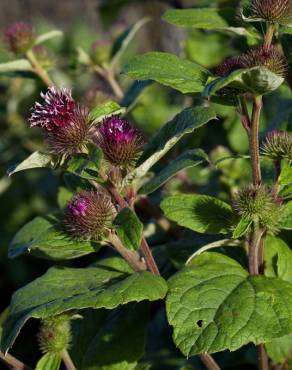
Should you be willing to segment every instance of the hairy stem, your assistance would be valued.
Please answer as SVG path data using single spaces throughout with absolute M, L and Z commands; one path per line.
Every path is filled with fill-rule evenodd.
M 259 370 L 268 370 L 269 366 L 268 361 L 268 357 L 265 348 L 264 344 L 260 344 L 258 347 L 258 356 Z
M 254 98 L 252 116 L 251 123 L 251 127 L 249 135 L 249 142 L 251 159 L 253 184 L 258 187 L 261 183 L 260 155 L 259 154 L 259 131 L 260 117 L 262 106 L 262 96 L 255 96 Z
M 33 370 L 28 366 L 26 365 L 22 362 L 17 359 L 13 356 L 8 353 L 5 356 L 3 352 L 0 352 L 0 360 L 4 363 L 10 368 L 12 368 L 16 370 Z
M 137 252 L 131 251 L 124 247 L 120 240 L 119 239 L 115 234 L 111 234 L 109 240 L 113 246 L 116 251 L 127 261 L 134 270 L 135 271 L 143 271 L 147 269 L 145 262 L 141 260 L 140 256 Z
M 249 248 L 249 254 L 248 258 L 249 262 L 249 271 L 251 275 L 258 275 L 259 273 L 259 265 L 260 267 L 259 260 L 259 253 L 262 237 L 264 233 L 263 229 L 259 227 L 255 227 L 250 237 Z
M 62 353 L 62 359 L 67 369 L 68 370 L 77 370 L 67 350 L 63 350 Z
M 53 81 L 50 78 L 48 74 L 42 67 L 35 56 L 32 50 L 28 50 L 26 54 L 27 59 L 29 60 L 34 69 L 34 71 L 44 83 L 46 85 L 49 87 L 54 86 L 54 85 Z
M 267 30 L 265 36 L 264 43 L 264 47 L 268 48 L 270 47 L 272 43 L 275 30 L 275 25 L 273 23 L 269 23 L 268 25 L 267 23 Z
M 200 354 L 200 358 L 201 360 L 207 368 L 207 369 L 212 370 L 220 370 L 220 368 L 213 358 L 213 357 L 206 353 L 202 354 Z

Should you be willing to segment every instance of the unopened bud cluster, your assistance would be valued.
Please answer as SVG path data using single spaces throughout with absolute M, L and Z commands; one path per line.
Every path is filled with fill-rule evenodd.
M 57 316 L 47 318 L 42 320 L 39 332 L 37 337 L 40 349 L 44 353 L 60 353 L 64 350 L 69 348 L 71 341 L 71 331 L 70 316 L 66 314 L 62 314 Z
M 272 189 L 270 189 L 265 186 L 259 186 L 249 185 L 239 190 L 235 195 L 233 201 L 233 206 L 235 211 L 239 216 L 248 221 L 253 222 L 262 226 L 268 229 L 271 233 L 277 232 L 281 216 L 282 210 L 282 199 L 277 196 Z
M 266 138 L 262 144 L 261 150 L 264 155 L 274 160 L 279 161 L 286 158 L 289 162 L 292 162 L 292 134 L 285 131 L 273 130 L 267 134 Z

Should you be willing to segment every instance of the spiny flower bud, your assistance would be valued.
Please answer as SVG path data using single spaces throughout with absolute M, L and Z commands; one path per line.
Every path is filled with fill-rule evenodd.
M 266 20 L 266 21 L 279 23 L 284 24 L 290 23 L 292 20 L 292 4 L 291 0 L 252 0 L 250 6 L 251 14 L 255 17 L 261 18 Z
M 263 67 L 267 69 L 275 74 L 280 77 L 285 78 L 288 70 L 288 66 L 286 60 L 284 56 L 277 47 L 272 45 L 271 47 L 260 46 L 253 49 L 243 56 L 241 58 L 244 68 Z
M 60 90 L 54 87 L 48 89 L 46 94 L 41 93 L 41 96 L 44 100 L 43 105 L 37 102 L 29 119 L 32 128 L 34 126 L 42 128 L 45 133 L 47 143 L 52 153 L 69 155 L 83 151 L 87 140 L 90 126 L 89 124 L 88 111 L 84 108 L 77 104 L 73 98 L 69 89 L 64 88 Z
M 243 188 L 236 193 L 233 200 L 233 205 L 234 209 L 238 215 L 247 220 L 256 223 L 258 223 L 262 226 L 267 228 L 271 232 L 276 232 L 278 229 L 278 225 L 280 221 L 282 210 L 282 202 L 280 198 L 278 198 L 274 191 L 270 189 L 265 186 L 261 186 L 257 187 L 253 185 L 248 186 Z
M 33 44 L 35 39 L 35 35 L 31 25 L 27 23 L 23 22 L 16 22 L 10 26 L 6 29 L 4 38 L 9 49 L 13 52 L 17 54 L 23 54 L 31 48 Z
M 121 119 L 117 116 L 113 116 L 104 120 L 99 128 L 97 136 L 97 142 L 103 151 L 106 159 L 112 164 L 116 166 L 127 167 L 133 166 L 138 158 L 143 145 L 143 141 L 142 136 L 139 131 L 134 128 L 126 121 Z
M 67 231 L 74 236 L 84 238 L 84 239 L 99 240 L 106 235 L 109 230 L 116 215 L 116 210 L 109 197 L 106 193 L 94 191 L 84 191 L 76 194 L 68 204 L 65 213 L 64 224 Z
M 55 65 L 55 61 L 53 56 L 49 49 L 45 47 L 42 45 L 37 45 L 32 48 L 33 53 L 37 59 L 39 64 L 42 65 L 40 66 L 46 70 L 52 69 L 51 68 Z
M 214 68 L 214 73 L 219 76 L 223 77 L 228 75 L 234 71 L 240 69 L 245 68 L 244 64 L 241 58 L 242 57 L 236 56 L 232 57 L 229 57 L 224 60 L 221 64 Z
M 101 65 L 108 62 L 110 58 L 111 50 L 111 43 L 108 41 L 104 41 L 96 40 L 91 46 L 91 56 L 94 62 L 98 64 L 99 65 Z
M 44 353 L 61 353 L 65 348 L 66 350 L 70 346 L 71 338 L 70 316 L 67 314 L 62 314 L 57 316 L 44 319 L 41 322 L 41 326 L 37 337 L 39 344 L 40 350 Z
M 292 135 L 287 132 L 278 130 L 273 130 L 267 134 L 264 142 L 263 142 L 261 150 L 264 155 L 274 160 L 288 159 L 287 160 L 292 162 Z

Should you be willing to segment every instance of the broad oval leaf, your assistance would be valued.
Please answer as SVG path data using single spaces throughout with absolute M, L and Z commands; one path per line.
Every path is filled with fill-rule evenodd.
M 233 72 L 226 76 L 217 78 L 212 80 L 211 82 L 207 84 L 203 92 L 203 96 L 208 97 L 214 94 L 221 89 L 228 86 L 239 89 L 239 90 L 251 92 L 252 94 L 259 95 L 263 95 L 268 93 L 278 88 L 284 81 L 282 77 L 277 75 L 266 68 L 262 67 L 255 67 L 248 69 L 240 69 Z
M 209 72 L 201 66 L 193 62 L 180 58 L 173 54 L 160 52 L 148 52 L 148 53 L 133 57 L 128 63 L 124 65 L 123 70 L 124 73 L 137 80 L 153 80 L 162 84 L 178 90 L 183 93 L 193 93 L 202 91 L 209 75 Z
M 63 231 L 59 221 L 53 216 L 48 216 L 46 217 L 37 217 L 22 227 L 15 235 L 9 247 L 8 254 L 9 258 L 14 258 L 26 253 L 42 258 L 56 260 L 71 259 L 86 255 L 97 251 L 101 248 L 100 244 L 90 241 L 73 238 Z
M 136 214 L 129 208 L 124 208 L 119 212 L 114 221 L 114 225 L 118 236 L 124 246 L 130 250 L 137 250 L 140 248 L 141 240 L 142 240 L 143 226 Z
M 282 167 L 280 175 L 278 180 L 279 184 L 283 186 L 292 184 L 292 165 L 291 165 L 287 163 Z
M 161 202 L 160 206 L 167 218 L 178 223 L 179 225 L 200 233 L 218 234 L 219 233 L 224 234 L 229 233 L 233 222 L 233 213 L 231 207 L 226 203 L 214 197 L 205 195 L 179 194 L 167 197 Z
M 283 229 L 290 230 L 292 229 L 292 201 L 289 201 L 288 203 L 283 206 L 283 211 L 279 226 Z
M 170 179 L 180 171 L 184 169 L 196 166 L 201 164 L 208 160 L 208 156 L 203 150 L 199 149 L 190 150 L 183 153 L 175 159 L 167 166 L 165 167 L 158 173 L 149 181 L 143 185 L 139 192 L 145 194 L 151 193 L 156 190 Z
M 124 183 L 127 184 L 136 179 L 144 176 L 154 164 L 166 154 L 184 135 L 191 133 L 196 129 L 201 127 L 210 121 L 216 118 L 216 113 L 212 108 L 208 107 L 196 106 L 198 107 L 188 108 L 178 114 L 170 121 L 165 124 L 151 139 L 147 145 L 140 159 L 137 167 L 124 178 Z
M 220 30 L 228 31 L 233 32 L 240 35 L 245 35 L 249 33 L 245 28 L 241 27 L 236 27 L 234 20 L 234 15 L 235 11 L 231 8 L 197 8 L 195 9 L 170 9 L 165 12 L 162 18 L 164 20 L 171 24 L 182 27 L 188 27 L 201 29 Z
M 97 309 L 102 308 L 112 309 L 122 304 L 133 302 L 139 302 L 145 300 L 153 301 L 161 299 L 166 295 L 167 289 L 167 285 L 165 281 L 162 277 L 155 276 L 149 272 L 134 273 L 126 262 L 120 258 L 111 258 L 91 267 L 81 268 L 52 267 L 45 274 L 14 293 L 12 299 L 8 318 L 3 327 L 3 332 L 1 340 L 1 347 L 3 352 L 6 352 L 12 345 L 22 327 L 29 318 L 44 318 L 56 315 L 66 311 L 74 309 L 93 308 Z
M 190 356 L 205 352 L 212 353 L 225 350 L 233 351 L 251 342 L 255 344 L 263 343 L 290 333 L 292 329 L 292 284 L 277 278 L 269 278 L 262 276 L 250 276 L 247 271 L 243 269 L 241 265 L 229 257 L 215 253 L 206 252 L 192 260 L 191 264 L 173 276 L 169 281 L 169 290 L 166 305 L 168 320 L 174 329 L 173 337 L 176 344 L 186 356 Z
M 8 175 L 10 176 L 17 172 L 18 172 L 34 168 L 38 168 L 51 167 L 52 163 L 52 155 L 36 151 L 20 163 L 12 167 L 8 170 Z

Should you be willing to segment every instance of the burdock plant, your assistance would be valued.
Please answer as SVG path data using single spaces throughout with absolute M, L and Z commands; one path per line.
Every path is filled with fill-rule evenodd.
M 29 77 L 36 76 L 47 90 L 41 94 L 42 101 L 35 103 L 28 121 L 31 127 L 40 129 L 44 136 L 44 146 L 10 170 L 10 174 L 37 167 L 51 167 L 59 178 L 58 207 L 52 205 L 50 214 L 35 217 L 16 234 L 9 248 L 9 257 L 25 254 L 50 260 L 55 266 L 14 294 L 8 310 L 1 317 L 1 360 L 11 368 L 24 369 L 28 367 L 8 353 L 25 322 L 31 318 L 40 319 L 41 325 L 37 338 L 43 355 L 34 367 L 38 370 L 59 370 L 62 361 L 68 370 L 98 370 L 185 369 L 202 368 L 200 360 L 208 370 L 235 369 L 239 363 L 246 369 L 272 370 L 289 368 L 292 350 L 292 253 L 288 245 L 292 223 L 292 185 L 290 115 L 292 97 L 284 83 L 289 71 L 289 52 L 282 40 L 290 37 L 289 29 L 292 25 L 290 0 L 244 0 L 241 27 L 221 3 L 206 8 L 168 10 L 163 17 L 165 21 L 182 27 L 207 28 L 206 32 L 195 32 L 195 46 L 201 37 L 217 40 L 213 32 L 220 31 L 219 40 L 232 37 L 228 54 L 218 46 L 217 62 L 213 63 L 212 54 L 199 58 L 197 47 L 192 59 L 200 59 L 200 64 L 167 53 L 151 52 L 133 57 L 120 69 L 120 58 L 135 33 L 148 20 L 142 20 L 119 37 L 113 45 L 96 44 L 96 56 L 78 47 L 78 61 L 87 72 L 83 83 L 73 89 L 75 100 L 70 89 L 61 87 L 46 71 L 35 48 L 52 35 L 33 35 L 31 27 L 17 26 L 5 34 L 11 49 L 22 54 L 22 59 L 1 65 L 1 69 L 24 66 Z M 152 121 L 152 113 L 170 116 L 182 103 L 182 109 L 145 141 L 140 129 L 141 106 L 139 100 L 143 89 L 155 81 L 174 89 L 168 100 L 171 106 L 161 110 L 159 97 L 155 89 L 143 123 Z M 88 76 L 99 77 L 99 86 L 86 91 Z M 119 80 L 121 69 L 123 73 L 137 80 L 132 86 L 126 79 Z M 224 351 L 224 359 L 219 353 L 214 360 L 212 354 Z M 202 65 L 207 60 L 210 71 Z M 205 126 L 209 122 L 213 124 L 208 131 Z M 209 44 L 200 50 L 209 51 Z M 252 349 L 256 345 L 258 356 Z M 80 320 L 70 321 L 77 316 Z

